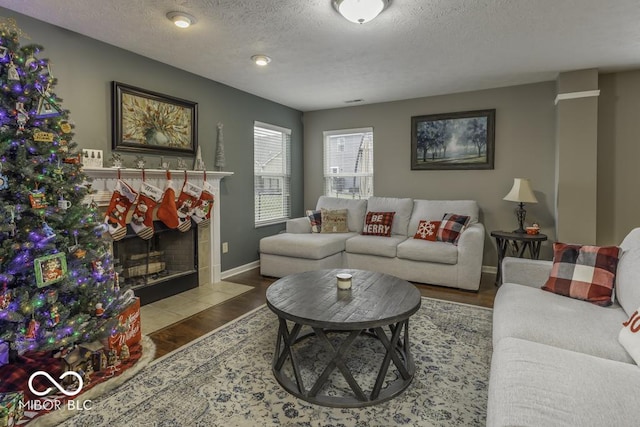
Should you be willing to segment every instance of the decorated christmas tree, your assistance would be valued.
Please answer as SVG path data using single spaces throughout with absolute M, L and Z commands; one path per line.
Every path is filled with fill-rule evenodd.
M 93 203 L 86 203 L 88 177 L 84 175 L 68 112 L 61 107 L 61 100 L 52 92 L 56 82 L 48 60 L 40 57 L 43 47 L 33 44 L 20 46 L 20 38 L 26 38 L 12 19 L 0 20 L 0 340 L 7 341 L 20 355 L 28 350 L 49 350 L 92 341 L 106 337 L 118 328 L 117 316 L 126 302 L 119 287 L 107 241 L 103 238 L 104 226 Z

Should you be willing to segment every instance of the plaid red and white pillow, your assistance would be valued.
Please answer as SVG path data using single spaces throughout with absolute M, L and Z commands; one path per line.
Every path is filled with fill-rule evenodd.
M 554 254 L 553 266 L 549 277 L 542 289 L 557 294 L 587 301 L 602 306 L 612 305 L 612 294 L 619 257 L 620 248 L 616 246 L 609 246 L 603 247 L 584 245 L 573 245 L 555 242 L 553 246 Z
M 390 237 L 393 220 L 395 212 L 367 212 L 365 219 L 364 229 L 363 227 L 362 235 L 370 235 Z
M 456 245 L 463 231 L 470 221 L 470 216 L 447 213 L 443 217 L 442 221 L 436 235 L 437 241 L 452 243 Z
M 431 241 L 436 241 L 437 233 L 442 221 L 421 220 L 418 226 L 417 231 L 414 236 L 414 239 L 419 239 Z

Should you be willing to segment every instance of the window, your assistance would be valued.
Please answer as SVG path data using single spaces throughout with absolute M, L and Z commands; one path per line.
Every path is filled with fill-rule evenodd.
M 328 196 L 350 198 L 368 198 L 373 195 L 373 128 L 368 128 L 334 131 L 324 131 L 324 172 L 325 190 L 324 194 Z
M 255 121 L 254 126 L 254 197 L 255 227 L 282 222 L 290 218 L 291 207 L 290 192 L 290 152 L 291 130 Z

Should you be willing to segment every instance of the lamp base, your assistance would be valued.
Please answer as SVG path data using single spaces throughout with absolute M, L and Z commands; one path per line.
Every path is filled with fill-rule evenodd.
M 526 230 L 522 228 L 518 228 L 520 229 L 513 230 L 513 233 L 524 234 L 526 234 Z

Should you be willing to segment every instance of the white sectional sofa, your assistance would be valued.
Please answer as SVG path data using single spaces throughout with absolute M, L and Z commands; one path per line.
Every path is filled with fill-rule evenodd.
M 536 261 L 506 257 L 503 262 L 504 283 L 498 291 L 494 304 L 493 323 L 493 353 L 490 377 L 487 426 L 631 426 L 640 424 L 640 406 L 637 401 L 640 390 L 640 369 L 618 341 L 618 335 L 624 322 L 640 307 L 640 227 L 629 233 L 620 246 L 623 250 L 618 263 L 615 285 L 616 302 L 607 308 L 541 290 L 550 274 L 552 261 Z
M 424 200 L 405 198 L 371 197 L 367 200 L 355 200 L 320 196 L 315 209 L 348 209 L 348 233 L 312 233 L 309 220 L 305 217 L 287 221 L 286 232 L 261 239 L 260 244 L 260 258 L 261 274 L 266 276 L 281 277 L 298 272 L 329 268 L 351 268 L 375 271 L 389 274 L 411 281 L 459 288 L 469 290 L 478 290 L 480 281 L 485 230 L 479 219 L 479 210 L 476 202 L 471 200 Z M 440 220 L 446 212 L 470 216 L 470 222 L 456 245 L 439 241 L 433 242 L 413 238 L 420 220 Z M 390 237 L 362 235 L 366 212 L 395 212 Z

